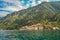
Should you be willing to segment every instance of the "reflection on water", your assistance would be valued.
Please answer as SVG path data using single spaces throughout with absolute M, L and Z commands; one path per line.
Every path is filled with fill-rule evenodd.
M 53 30 L 49 31 L 51 30 L 47 31 L 49 30 L 39 31 L 40 32 L 36 31 L 25 31 L 13 30 L 0 30 L 0 40 L 60 40 L 60 30 Z

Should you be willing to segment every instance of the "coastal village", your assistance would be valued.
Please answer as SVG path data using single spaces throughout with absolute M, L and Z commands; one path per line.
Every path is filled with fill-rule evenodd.
M 44 25 L 44 26 L 40 24 L 36 24 L 36 25 L 29 26 L 25 26 L 19 29 L 22 30 L 41 30 L 45 29 L 52 30 L 60 30 L 60 28 L 58 27 L 53 27 L 49 25 Z

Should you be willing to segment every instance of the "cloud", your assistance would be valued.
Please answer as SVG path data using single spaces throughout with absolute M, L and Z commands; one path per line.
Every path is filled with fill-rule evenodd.
M 43 2 L 44 1 L 48 2 L 48 0 L 0 0 L 0 10 L 7 10 L 12 12 L 17 11 L 28 8 L 29 7 L 35 6 Z M 5 16 L 10 12 L 4 11 L 2 12 L 0 12 L 0 16 Z
M 30 5 L 35 6 L 37 5 L 35 1 L 36 0 L 31 0 L 32 2 L 33 3 Z
M 5 1 L 0 0 L 0 17 L 6 16 L 6 15 L 10 13 L 11 12 L 5 11 L 8 10 L 12 12 L 17 11 L 18 11 L 25 8 L 24 5 L 23 7 L 19 0 L 3 0 Z M 27 4 L 27 6 L 26 9 L 28 6 Z
M 31 6 L 35 6 L 36 5 L 35 0 L 31 1 L 33 0 L 31 0 L 27 1 L 26 5 L 24 2 L 26 1 L 22 0 L 23 1 L 15 0 L 4 0 L 5 4 L 4 2 L 4 5 L 1 6 L 7 6 L 3 8 L 1 8 L 1 9 L 14 11 L 18 11 L 22 9 L 25 9 Z M 32 1 L 32 3 L 31 5 L 29 2 Z M 12 7 L 11 5 L 12 3 Z M 8 3 L 8 4 L 7 5 L 7 3 Z M 9 5 L 9 3 L 10 3 L 10 4 Z M 14 5 L 13 6 L 13 4 L 14 4 Z M 23 6 L 23 4 L 24 4 L 24 5 Z
M 8 10 L 2 10 L 1 8 L 0 13 L 0 17 L 3 17 L 10 13 L 12 13 L 12 11 Z
M 26 2 L 23 0 L 22 1 L 19 1 L 19 0 L 4 0 L 5 2 L 11 3 L 10 5 L 8 4 L 8 5 L 5 5 L 6 7 L 5 8 L 0 8 L 6 10 L 18 11 L 22 9 L 25 9 L 29 7 L 29 3 L 26 4 L 26 5 L 23 3 Z M 12 6 L 10 6 L 12 4 Z M 13 4 L 15 4 L 13 5 Z M 6 3 L 5 3 L 6 4 Z M 23 4 L 24 4 L 24 5 Z
M 0 17 L 3 17 L 7 15 L 8 14 L 10 13 L 8 12 L 0 12 Z
M 43 2 L 39 1 L 38 0 L 38 4 L 41 4 Z
M 13 12 L 13 11 L 17 11 L 21 9 L 18 7 L 12 6 L 8 6 L 4 8 L 0 8 L 1 11 L 1 9 L 4 10 L 9 10 Z M 21 6 L 21 8 L 22 8 L 22 7 Z
M 49 0 L 40 0 L 42 1 L 49 2 Z

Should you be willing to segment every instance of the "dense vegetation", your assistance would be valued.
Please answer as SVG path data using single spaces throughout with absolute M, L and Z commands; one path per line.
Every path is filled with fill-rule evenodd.
M 60 2 L 44 2 L 40 4 L 34 7 L 33 7 L 16 12 L 12 12 L 14 13 L 8 15 L 0 20 L 0 28 L 3 29 L 1 28 L 8 29 L 17 29 L 23 26 L 26 26 L 27 24 L 27 26 L 30 25 L 31 25 L 39 23 L 45 25 L 52 25 L 52 27 L 57 27 L 55 26 L 60 27 L 60 11 L 59 13 L 60 9 Z

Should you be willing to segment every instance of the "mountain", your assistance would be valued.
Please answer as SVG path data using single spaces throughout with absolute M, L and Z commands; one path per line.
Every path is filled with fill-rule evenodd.
M 36 6 L 32 7 L 22 10 L 15 12 L 14 12 L 10 14 L 9 14 L 0 20 L 0 26 L 4 25 L 2 26 L 6 27 L 11 28 L 17 28 L 28 25 L 31 25 L 43 22 L 43 21 L 47 22 L 45 21 L 50 22 L 58 22 L 56 21 L 60 22 L 60 17 L 59 19 L 60 15 L 60 11 L 59 13 L 60 9 L 60 2 L 44 2 Z

